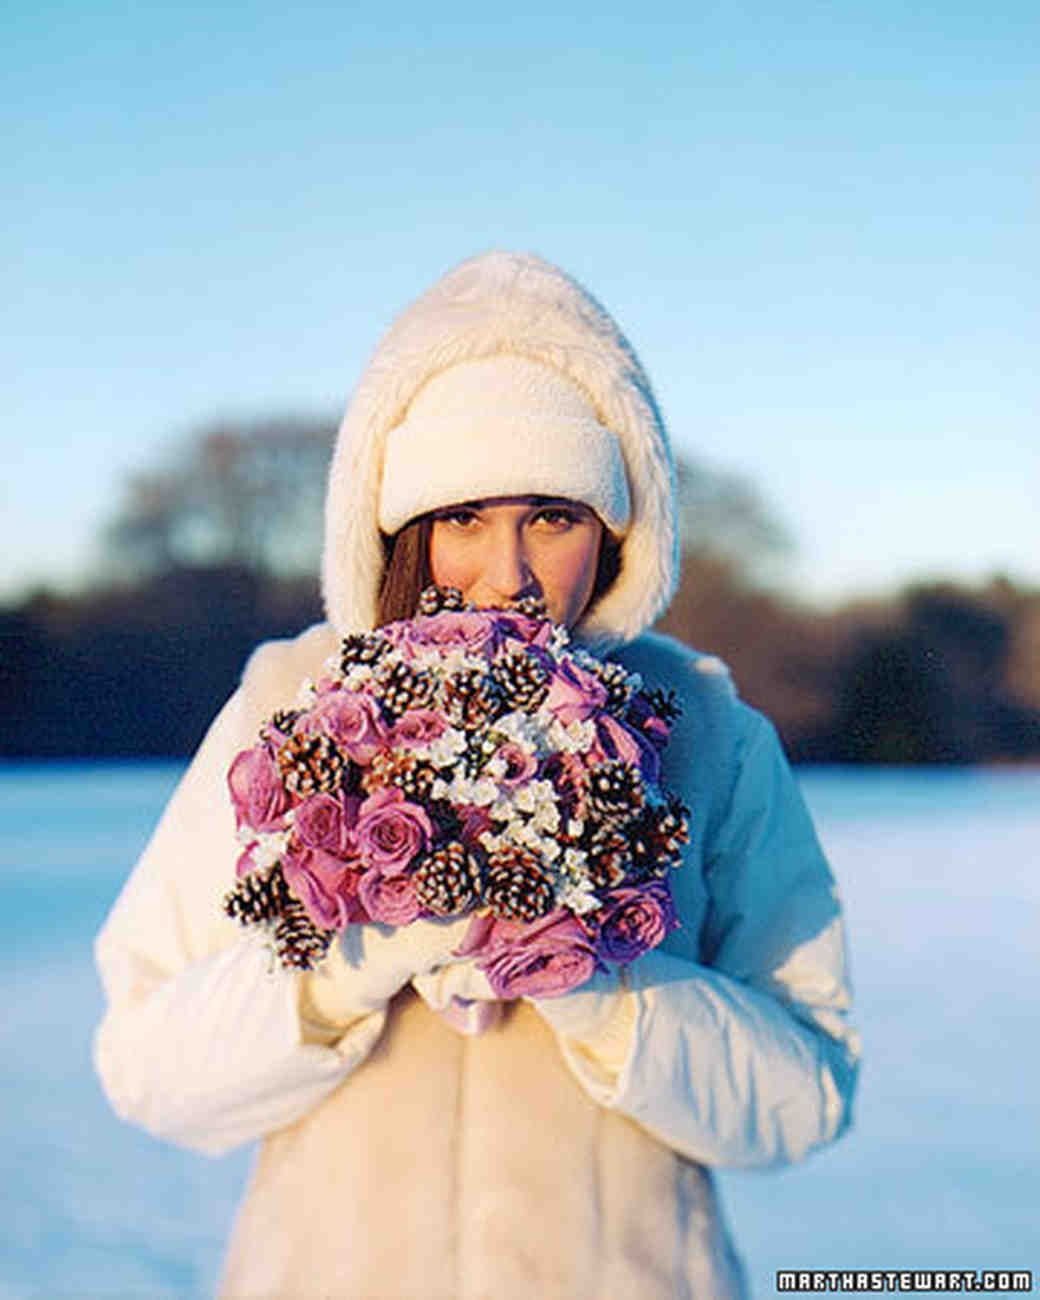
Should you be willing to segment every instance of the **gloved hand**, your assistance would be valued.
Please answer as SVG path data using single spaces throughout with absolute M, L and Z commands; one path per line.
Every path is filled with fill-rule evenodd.
M 583 985 L 568 993 L 549 998 L 524 998 L 555 1031 L 565 1036 L 579 1040 L 594 1038 L 620 1010 L 625 994 L 623 981 L 616 971 L 612 969 L 608 972 L 597 972 Z M 442 1011 L 461 1004 L 495 1002 L 496 996 L 483 973 L 471 959 L 453 962 L 430 974 L 413 979 L 413 985 L 432 1009 Z
M 558 1034 L 581 1041 L 595 1038 L 620 1010 L 626 995 L 626 980 L 614 967 L 605 972 L 597 971 L 586 983 L 567 993 L 552 997 L 525 999 Z
M 430 1008 L 439 1014 L 459 1032 L 468 1036 L 477 1036 L 497 1024 L 501 1017 L 503 1005 L 496 997 L 485 977 L 472 960 L 457 960 L 430 973 L 413 978 L 412 985 Z
M 457 960 L 434 971 L 412 979 L 413 985 L 430 1007 L 435 1010 L 443 1010 L 455 999 L 464 1002 L 494 1002 L 498 1000 L 483 972 L 479 970 L 473 960 Z
M 469 917 L 462 918 L 421 920 L 402 927 L 392 927 L 374 923 L 348 926 L 317 969 L 303 977 L 302 1008 L 305 1016 L 332 1025 L 344 1025 L 364 1014 L 381 1009 L 412 977 L 425 975 L 454 960 L 453 951 L 461 942 L 469 924 Z

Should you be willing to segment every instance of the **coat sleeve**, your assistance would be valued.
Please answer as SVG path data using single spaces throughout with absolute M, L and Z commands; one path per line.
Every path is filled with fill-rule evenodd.
M 561 1038 L 562 1053 L 582 1086 L 601 1104 L 627 1114 L 680 1153 L 703 1164 L 734 1167 L 790 1163 L 839 1136 L 849 1123 L 859 1052 L 858 1038 L 846 1020 L 850 1000 L 841 912 L 834 881 L 774 729 L 765 718 L 733 700 L 736 729 L 735 773 L 705 849 L 703 923 L 693 952 L 689 934 L 648 953 L 626 970 L 613 1015 L 590 1042 Z
M 381 1010 L 333 1024 L 320 1016 L 321 996 L 301 999 L 307 978 L 273 964 L 261 935 L 245 932 L 221 913 L 221 897 L 233 881 L 237 848 L 225 772 L 234 754 L 250 742 L 251 718 L 241 687 L 216 719 L 167 808 L 149 844 L 99 934 L 94 950 L 108 1005 L 94 1041 L 95 1066 L 114 1111 L 158 1137 L 215 1155 L 293 1122 L 335 1088 L 369 1054 L 385 1023 Z

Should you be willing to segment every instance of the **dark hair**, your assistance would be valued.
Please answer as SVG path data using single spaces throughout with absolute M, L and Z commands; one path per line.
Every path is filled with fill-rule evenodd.
M 408 523 L 392 537 L 384 537 L 385 566 L 377 603 L 376 626 L 410 617 L 415 614 L 421 593 L 432 581 L 429 564 L 429 557 L 433 520 L 432 515 L 424 515 Z M 592 607 L 612 585 L 621 570 L 621 541 L 603 527 L 595 580 L 587 609 Z

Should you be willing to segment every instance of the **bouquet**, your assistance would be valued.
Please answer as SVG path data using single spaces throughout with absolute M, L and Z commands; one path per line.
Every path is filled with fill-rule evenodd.
M 466 606 L 457 590 L 432 588 L 423 592 L 417 617 L 346 638 L 317 683 L 305 683 L 294 706 L 275 713 L 261 728 L 259 742 L 236 756 L 227 775 L 242 850 L 224 911 L 244 924 L 265 926 L 282 964 L 307 971 L 320 961 L 339 931 L 367 921 L 402 927 L 421 918 L 473 917 L 457 955 L 475 960 L 498 998 L 560 994 L 578 986 L 609 962 L 626 964 L 659 943 L 678 923 L 667 876 L 688 839 L 688 811 L 660 787 L 660 756 L 677 712 L 671 694 L 645 691 L 638 677 L 585 651 L 532 600 L 494 611 Z

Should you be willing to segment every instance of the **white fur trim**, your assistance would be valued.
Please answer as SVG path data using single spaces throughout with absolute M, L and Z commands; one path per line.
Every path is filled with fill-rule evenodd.
M 566 497 L 591 507 L 615 535 L 622 536 L 630 518 L 630 502 L 624 466 L 616 436 L 598 421 L 594 410 L 574 384 L 552 369 L 517 356 L 498 356 L 456 365 L 436 376 L 420 390 L 403 422 L 388 433 L 378 519 L 381 530 L 390 535 L 414 518 L 435 509 L 487 497 L 533 494 Z
M 443 370 L 463 362 L 503 354 L 526 357 L 565 374 L 588 398 L 600 423 L 617 434 L 625 464 L 631 501 L 631 520 L 623 541 L 621 571 L 615 583 L 576 629 L 583 640 L 603 646 L 631 640 L 650 625 L 669 602 L 677 580 L 678 557 L 673 464 L 665 430 L 643 369 L 613 320 L 583 288 L 557 268 L 532 255 L 492 252 L 466 261 L 438 281 L 397 319 L 377 348 L 358 385 L 344 417 L 332 463 L 327 496 L 323 588 L 328 615 L 340 635 L 373 626 L 384 559 L 377 515 L 388 432 L 403 420 L 419 389 Z

